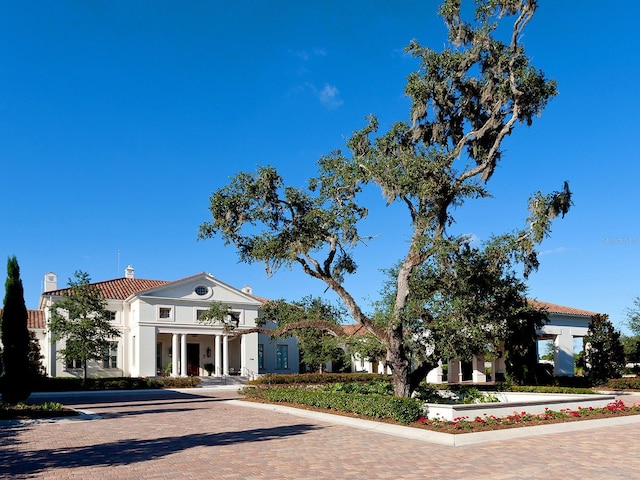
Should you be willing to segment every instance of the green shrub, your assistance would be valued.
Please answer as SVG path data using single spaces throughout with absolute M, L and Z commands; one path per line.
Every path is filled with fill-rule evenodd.
M 42 378 L 38 380 L 33 391 L 47 392 L 51 392 L 99 390 L 124 390 L 153 389 L 162 388 L 161 384 L 155 380 L 146 378 L 130 377 L 96 378 L 88 378 L 84 384 L 80 378 Z
M 391 377 L 386 375 L 363 373 L 308 373 L 306 374 L 266 374 L 248 382 L 250 385 L 283 385 L 306 384 L 322 384 L 341 383 L 364 382 L 391 381 Z
M 77 412 L 70 409 L 66 409 L 62 404 L 55 402 L 47 402 L 37 405 L 32 405 L 23 403 L 19 403 L 14 405 L 10 405 L 6 403 L 0 402 L 0 420 L 27 418 L 46 418 L 51 417 L 77 415 Z
M 201 383 L 201 379 L 198 377 L 164 377 L 158 380 L 160 387 L 169 388 L 190 388 L 197 387 Z
M 390 382 L 384 381 L 378 381 L 374 382 L 370 381 L 365 383 L 354 382 L 344 383 L 332 383 L 327 385 L 322 388 L 323 391 L 332 392 L 368 394 L 393 395 L 393 387 Z
M 627 377 L 625 378 L 612 379 L 607 382 L 606 387 L 613 390 L 640 390 L 640 377 Z
M 550 393 L 573 394 L 593 394 L 598 393 L 593 390 L 588 388 L 561 387 L 559 386 L 521 386 L 513 385 L 502 390 L 504 391 L 518 392 L 541 393 Z
M 264 389 L 264 398 L 271 402 L 281 402 L 294 403 L 332 410 L 355 413 L 376 418 L 388 418 L 406 424 L 416 421 L 422 414 L 421 403 L 413 399 L 374 394 L 359 394 L 313 390 L 281 388 Z

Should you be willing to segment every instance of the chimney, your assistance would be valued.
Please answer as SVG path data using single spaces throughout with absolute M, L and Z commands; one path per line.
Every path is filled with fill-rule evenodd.
M 127 265 L 129 266 L 125 269 L 125 278 L 129 278 L 133 279 L 134 277 L 134 269 L 131 265 Z
M 249 286 L 244 286 L 241 290 L 243 293 L 251 295 L 253 294 L 252 292 L 252 288 Z
M 44 292 L 47 292 L 57 290 L 57 275 L 54 273 L 50 272 L 44 275 Z

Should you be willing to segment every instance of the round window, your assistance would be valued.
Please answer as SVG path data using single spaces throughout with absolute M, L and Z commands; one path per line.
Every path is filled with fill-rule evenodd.
M 195 288 L 195 293 L 200 296 L 204 296 L 208 294 L 209 291 L 207 287 L 205 286 L 199 286 Z

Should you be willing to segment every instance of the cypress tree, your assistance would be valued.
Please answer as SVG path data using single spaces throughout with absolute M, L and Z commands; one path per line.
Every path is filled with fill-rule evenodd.
M 3 358 L 4 370 L 1 384 L 2 401 L 9 404 L 14 404 L 25 401 L 29 396 L 31 392 L 29 369 L 29 336 L 27 324 L 28 315 L 24 299 L 24 292 L 17 259 L 14 255 L 7 261 L 7 279 L 5 285 L 5 295 L 1 326 L 3 349 Z

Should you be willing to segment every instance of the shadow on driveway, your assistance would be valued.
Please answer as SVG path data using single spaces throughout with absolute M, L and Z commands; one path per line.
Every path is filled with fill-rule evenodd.
M 262 442 L 285 437 L 299 435 L 322 428 L 311 424 L 296 424 L 296 425 L 228 432 L 167 437 L 148 440 L 126 440 L 81 447 L 48 449 L 28 451 L 17 451 L 10 445 L 4 444 L 0 466 L 0 477 L 7 478 L 18 475 L 32 475 L 42 471 L 59 468 L 96 467 L 126 465 L 155 459 L 195 447 L 216 447 L 248 442 Z

